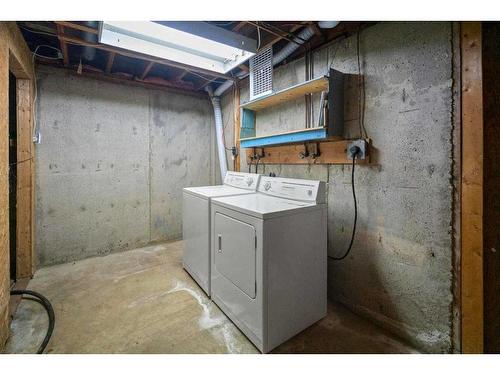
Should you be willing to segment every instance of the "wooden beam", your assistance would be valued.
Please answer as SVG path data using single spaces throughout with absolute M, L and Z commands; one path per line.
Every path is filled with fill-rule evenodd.
M 266 41 L 262 47 L 261 45 L 261 49 L 264 49 L 275 44 L 281 40 L 284 39 L 280 36 L 276 36 L 267 42 Z M 290 29 L 290 33 L 292 33 L 303 27 L 303 25 L 295 25 Z
M 233 32 L 237 32 L 243 28 L 247 23 L 247 21 L 240 21 L 232 30 Z
M 171 80 L 169 84 L 160 84 L 152 82 L 148 82 L 142 81 L 138 79 L 133 79 L 121 78 L 116 75 L 83 70 L 81 74 L 78 74 L 75 69 L 69 68 L 64 68 L 70 72 L 78 75 L 109 82 L 121 83 L 127 85 L 144 87 L 152 89 L 165 90 L 177 93 L 197 96 L 200 97 L 206 97 L 206 94 L 201 93 L 189 88 L 182 87 L 176 86 Z M 39 61 L 40 64 L 45 65 L 61 67 L 60 65 L 56 65 L 54 62 L 48 61 Z
M 4 47 L 9 41 L 9 36 L 4 34 L 6 23 L 0 21 L 0 130 L 0 352 L 4 346 L 9 336 L 10 326 L 9 306 L 10 270 L 9 263 L 10 255 L 9 251 L 10 247 L 9 236 L 9 129 L 9 55 L 10 55 L 8 47 Z
M 156 62 L 150 61 L 145 68 L 140 78 L 142 81 L 146 77 Z
M 256 23 L 258 22 L 248 21 L 248 23 L 265 31 L 270 34 L 274 35 L 279 38 L 278 40 L 284 39 L 290 42 L 300 45 L 301 43 L 298 42 L 291 38 L 290 38 L 286 35 L 284 35 L 273 30 L 273 29 L 261 24 Z
M 174 81 L 182 81 L 183 77 L 185 77 L 185 75 L 189 73 L 187 70 L 183 70 L 183 71 L 172 79 Z
M 216 78 L 212 78 L 210 79 L 205 79 L 204 82 L 199 85 L 194 89 L 197 91 L 201 90 L 203 89 L 211 83 L 218 79 Z
M 17 95 L 17 187 L 16 198 L 17 204 L 16 215 L 17 227 L 16 272 L 18 278 L 23 278 L 30 277 L 34 274 L 33 263 L 33 257 L 34 245 L 32 241 L 32 228 L 33 224 L 32 219 L 32 191 L 34 188 L 34 177 L 32 174 L 32 161 L 34 156 L 32 152 L 32 131 L 31 108 L 32 104 L 31 93 L 31 80 L 19 79 L 16 86 Z
M 234 171 L 240 171 L 240 125 L 241 127 L 240 118 L 240 87 L 238 81 L 235 85 L 233 101 L 234 123 L 234 144 L 236 148 L 237 154 L 234 160 Z
M 110 73 L 111 73 L 112 68 L 116 54 L 117 53 L 111 52 L 109 52 L 107 61 L 106 65 L 105 72 L 109 74 Z
M 320 156 L 314 159 L 311 157 L 302 157 L 306 150 L 305 144 L 293 144 L 277 146 L 271 146 L 262 148 L 258 147 L 256 149 L 259 154 L 263 151 L 265 156 L 259 160 L 259 164 L 297 164 L 301 165 L 320 164 L 352 164 L 352 160 L 347 158 L 347 148 L 350 140 L 326 140 L 328 141 L 310 142 L 307 143 L 307 150 L 310 155 L 317 152 L 317 145 L 319 149 Z M 367 139 L 368 146 L 367 149 L 367 158 L 363 160 L 357 160 L 356 164 L 366 165 L 371 164 L 370 151 L 371 141 Z M 255 164 L 255 161 L 252 162 L 250 157 L 254 154 L 253 148 L 245 149 L 247 164 Z
M 243 65 L 240 65 L 237 67 L 244 71 L 248 73 L 249 71 L 249 67 L 247 65 L 241 64 Z
M 64 66 L 68 66 L 69 64 L 69 60 L 68 47 L 65 41 L 60 39 L 59 40 L 61 51 L 63 55 L 63 60 Z M 64 34 L 64 26 L 63 26 L 59 24 L 56 25 L 57 29 L 57 35 L 59 39 L 59 36 Z
M 461 64 L 462 86 L 462 167 L 461 194 L 461 317 L 462 353 L 482 353 L 484 349 L 483 339 L 484 335 L 483 275 L 483 116 L 482 93 L 482 47 L 481 22 L 462 22 L 461 27 L 461 50 L 462 60 Z
M 78 24 L 73 22 L 59 21 L 54 21 L 54 22 L 57 26 L 61 26 L 89 33 L 96 34 L 96 35 L 100 32 L 96 29 L 86 26 Z
M 196 72 L 213 77 L 217 77 L 226 79 L 235 80 L 232 76 L 195 67 L 163 59 L 157 58 L 143 54 L 131 52 L 127 50 L 102 44 L 85 41 L 83 39 L 65 35 L 58 37 L 70 44 L 83 46 L 87 46 L 106 51 L 115 53 L 119 55 L 135 58 L 148 61 L 152 61 L 158 64 Z

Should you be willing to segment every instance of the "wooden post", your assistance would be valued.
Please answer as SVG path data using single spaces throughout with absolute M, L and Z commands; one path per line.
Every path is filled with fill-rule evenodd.
M 34 188 L 32 169 L 33 153 L 31 107 L 32 103 L 31 96 L 31 81 L 26 79 L 18 79 L 17 82 L 17 183 L 17 256 L 16 265 L 18 278 L 32 277 L 33 271 L 33 261 L 32 216 L 32 191 Z
M 0 36 L 0 180 L 0 284 L 0 350 L 3 349 L 9 335 L 9 327 L 10 323 L 9 314 L 9 276 L 10 272 L 9 267 L 9 195 L 9 172 L 8 174 L 9 162 L 8 148 L 9 140 L 9 96 L 9 51 L 7 42 L 2 34 Z M 0 32 L 3 32 L 2 28 L 0 23 Z
M 241 127 L 240 120 L 240 91 L 239 82 L 236 82 L 234 92 L 234 144 L 237 150 L 237 154 L 234 161 L 234 171 L 240 171 L 240 125 Z
M 481 22 L 463 22 L 461 27 L 462 83 L 462 169 L 461 192 L 461 309 L 462 353 L 482 353 L 484 349 L 483 336 L 484 315 L 483 296 L 483 116 L 482 93 L 482 49 Z

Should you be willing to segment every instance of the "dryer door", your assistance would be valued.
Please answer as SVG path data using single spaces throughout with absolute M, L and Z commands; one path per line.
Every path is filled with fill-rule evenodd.
M 217 212 L 215 215 L 215 266 L 220 274 L 222 275 L 252 299 L 256 297 L 256 233 L 255 228 L 251 225 Z

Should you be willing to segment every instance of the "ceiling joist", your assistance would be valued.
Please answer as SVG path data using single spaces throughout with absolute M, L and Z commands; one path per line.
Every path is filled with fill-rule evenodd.
M 167 82 L 166 80 L 164 84 L 159 84 L 154 82 L 150 82 L 142 81 L 137 78 L 136 79 L 119 77 L 113 74 L 102 73 L 91 71 L 84 70 L 80 73 L 77 73 L 75 70 L 68 67 L 69 68 L 64 68 L 76 75 L 97 79 L 105 81 L 120 83 L 148 88 L 150 88 L 193 95 L 205 96 L 204 93 L 195 91 L 192 89 L 187 88 L 183 86 L 177 85 L 173 82 Z M 52 61 L 44 60 L 40 60 L 39 63 L 43 65 L 56 66 L 56 64 Z M 61 68 L 60 64 L 58 68 Z
M 112 68 L 116 54 L 117 53 L 111 52 L 109 52 L 106 64 L 106 67 L 105 72 L 109 74 L 110 73 L 111 73 Z
M 63 63 L 66 68 L 69 64 L 69 60 L 68 47 L 65 41 L 59 39 L 60 46 L 63 57 Z M 57 35 L 58 37 L 64 34 L 64 26 L 57 24 Z
M 144 80 L 147 76 L 154 65 L 156 63 L 152 61 L 150 61 L 147 65 L 142 74 L 140 78 L 142 80 Z
M 58 37 L 67 43 L 75 45 L 91 47 L 109 52 L 113 52 L 119 55 L 130 57 L 153 62 L 159 64 L 187 70 L 190 71 L 208 75 L 208 76 L 221 78 L 234 80 L 234 78 L 228 75 L 210 71 L 178 63 L 168 60 L 157 58 L 142 54 L 131 52 L 127 50 L 98 43 L 89 42 L 79 38 L 66 35 L 62 35 Z
M 77 30 L 97 35 L 99 33 L 98 29 L 78 24 L 73 22 L 59 21 L 54 21 L 55 24 L 58 25 L 71 29 Z
M 60 47 L 63 63 L 59 62 L 54 65 L 63 66 L 69 69 L 71 60 L 76 61 L 80 56 L 81 50 L 77 48 L 70 48 L 69 45 L 94 48 L 107 54 L 98 53 L 96 60 L 86 62 L 90 65 L 87 70 L 101 70 L 102 74 L 110 76 L 114 74 L 117 79 L 123 78 L 130 81 L 130 78 L 124 78 L 128 74 L 137 75 L 132 80 L 141 81 L 145 80 L 159 86 L 179 87 L 185 90 L 200 91 L 210 84 L 216 84 L 228 80 L 236 80 L 235 74 L 223 74 L 175 62 L 96 42 L 95 37 L 99 32 L 98 27 L 89 27 L 87 23 L 79 22 L 56 21 L 52 22 L 18 22 L 25 36 L 32 46 L 47 43 L 42 37 L 37 36 L 37 33 L 52 36 L 57 44 L 49 43 L 54 46 Z M 255 38 L 258 26 L 261 34 L 260 49 L 266 48 L 280 42 L 297 40 L 295 36 L 296 32 L 306 26 L 314 26 L 314 22 L 291 22 L 234 21 L 225 29 L 250 37 Z M 309 41 L 312 50 L 339 37 L 345 37 L 372 23 L 348 22 L 342 22 L 337 28 L 329 30 L 320 30 L 315 26 L 315 36 Z M 305 53 L 305 48 L 299 48 L 290 56 L 289 60 L 296 59 Z M 157 76 L 146 79 L 152 72 L 155 65 L 165 66 L 169 68 L 167 72 L 163 69 L 155 70 Z M 123 60 L 117 60 L 116 56 L 124 56 L 135 60 L 126 62 L 129 65 L 123 65 Z M 89 33 L 94 35 L 94 41 L 90 40 L 80 33 Z M 246 63 L 238 67 L 248 73 L 249 69 Z M 137 67 L 141 63 L 142 69 L 137 74 Z M 120 72 L 125 75 L 116 74 Z

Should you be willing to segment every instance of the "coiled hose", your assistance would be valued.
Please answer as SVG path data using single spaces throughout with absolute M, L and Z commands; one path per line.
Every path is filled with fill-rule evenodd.
M 53 308 L 51 304 L 48 299 L 41 294 L 40 293 L 28 290 L 11 290 L 9 295 L 30 295 L 35 297 L 35 301 L 39 303 L 44 307 L 47 312 L 49 320 L 49 326 L 46 334 L 44 339 L 37 352 L 37 354 L 43 354 L 44 351 L 52 335 L 54 329 L 55 323 L 55 316 Z

